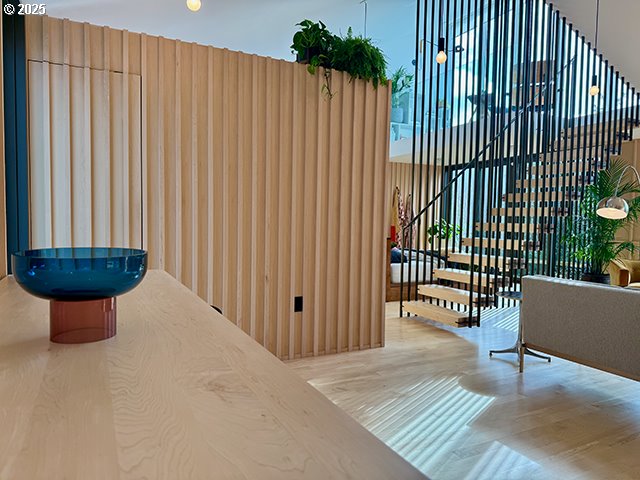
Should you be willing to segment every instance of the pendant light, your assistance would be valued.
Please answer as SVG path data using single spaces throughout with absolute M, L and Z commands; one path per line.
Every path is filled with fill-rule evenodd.
M 598 85 L 598 78 L 595 73 L 592 77 L 591 88 L 590 86 L 589 93 L 590 95 L 595 97 L 600 93 L 600 89 Z M 595 0 L 597 1 L 596 14 L 596 22 L 595 45 L 595 50 L 597 53 L 598 44 L 599 22 L 599 10 L 600 0 Z
M 186 4 L 189 10 L 196 12 L 201 8 L 201 0 L 186 0 Z
M 446 50 L 446 44 L 445 39 L 444 37 L 440 37 L 438 41 L 438 53 L 436 57 L 436 62 L 439 64 L 443 64 L 445 63 L 447 59 Z
M 438 52 L 436 56 L 436 62 L 440 65 L 444 64 L 447 60 L 446 47 L 446 41 L 444 36 L 439 36 L 437 48 Z M 442 10 L 443 8 L 442 4 L 442 0 L 439 0 L 439 11 L 441 18 L 445 18 L 442 14 Z M 438 27 L 441 28 L 441 26 Z M 446 31 L 446 26 L 445 29 Z

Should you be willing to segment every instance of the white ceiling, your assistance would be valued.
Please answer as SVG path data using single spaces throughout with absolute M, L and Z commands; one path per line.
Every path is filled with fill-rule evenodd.
M 294 60 L 289 47 L 298 22 L 306 18 L 316 21 L 321 19 L 335 33 L 346 33 L 349 26 L 353 26 L 354 33 L 361 34 L 364 28 L 364 7 L 359 0 L 202 0 L 201 10 L 195 13 L 188 10 L 184 0 L 47 0 L 47 15 L 135 31 L 272 57 Z M 415 43 L 415 0 L 368 0 L 367 34 L 386 53 L 391 69 L 403 65 L 410 67 Z
M 640 0 L 600 0 L 599 52 L 635 87 L 640 88 L 640 56 L 638 52 L 640 45 Z M 596 0 L 553 0 L 554 6 L 567 17 L 568 21 L 583 35 L 594 44 L 595 37 Z

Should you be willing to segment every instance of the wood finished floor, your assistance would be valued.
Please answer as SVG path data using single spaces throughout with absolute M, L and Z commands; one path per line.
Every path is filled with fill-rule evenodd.
M 640 479 L 640 383 L 629 380 L 556 358 L 550 363 L 528 357 L 524 374 L 518 374 L 515 355 L 509 354 L 489 359 L 488 349 L 509 347 L 514 343 L 517 326 L 517 309 L 502 309 L 484 313 L 482 328 L 458 329 L 444 327 L 416 318 L 398 318 L 397 302 L 387 305 L 386 342 L 385 348 L 286 362 L 300 375 L 392 448 L 434 480 L 460 479 L 545 479 L 604 479 L 609 480 Z

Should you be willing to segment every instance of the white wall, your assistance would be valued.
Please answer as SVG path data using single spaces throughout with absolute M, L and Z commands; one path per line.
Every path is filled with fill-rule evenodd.
M 296 23 L 306 18 L 324 21 L 333 32 L 345 34 L 350 25 L 356 34 L 364 33 L 364 6 L 357 0 L 202 0 L 202 6 L 199 12 L 193 13 L 187 9 L 183 0 L 48 0 L 46 13 L 53 16 L 167 37 L 276 58 L 293 60 L 289 48 Z M 368 0 L 368 20 L 367 36 L 372 37 L 388 56 L 390 67 L 394 69 L 401 65 L 410 66 L 413 59 L 415 31 L 415 0 Z

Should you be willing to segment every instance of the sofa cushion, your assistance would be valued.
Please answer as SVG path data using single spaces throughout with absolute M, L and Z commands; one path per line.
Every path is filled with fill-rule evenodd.
M 637 283 L 630 283 L 627 287 L 627 288 L 631 288 L 640 289 L 640 282 L 635 282 Z
M 402 252 L 397 248 L 395 247 L 391 249 L 391 264 L 406 262 L 408 261 L 407 256 L 402 254 Z
M 521 314 L 523 340 L 535 350 L 537 345 L 541 350 L 575 361 L 640 380 L 640 328 L 640 289 L 624 288 L 539 276 L 525 276 L 522 281 L 523 300 Z

